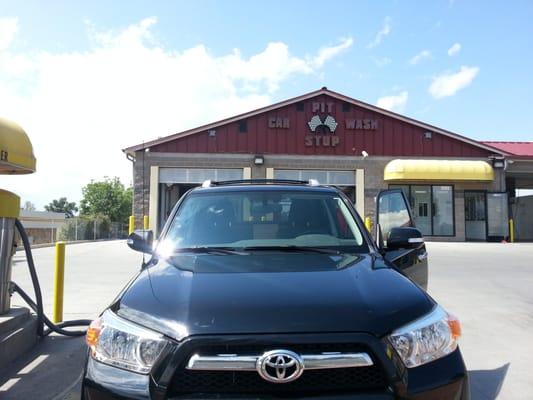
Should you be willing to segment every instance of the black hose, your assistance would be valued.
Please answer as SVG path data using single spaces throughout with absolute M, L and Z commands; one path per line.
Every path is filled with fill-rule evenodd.
M 46 317 L 43 310 L 42 294 L 37 275 L 31 249 L 26 231 L 20 221 L 16 218 L 15 225 L 23 243 L 30 274 L 35 294 L 36 301 L 33 301 L 29 295 L 25 292 L 16 283 L 11 282 L 13 290 L 17 292 L 29 305 L 37 315 L 37 334 L 42 337 L 54 332 L 67 336 L 83 336 L 87 331 L 70 331 L 61 328 L 76 326 L 85 326 L 90 324 L 92 320 L 79 320 L 67 321 L 57 324 L 55 324 Z M 43 330 L 45 325 L 50 329 Z

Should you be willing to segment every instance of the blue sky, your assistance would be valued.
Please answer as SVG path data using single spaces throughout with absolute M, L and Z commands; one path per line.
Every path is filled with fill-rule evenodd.
M 533 121 L 530 117 L 533 101 L 533 50 L 533 2 L 464 1 L 301 1 L 145 1 L 77 1 L 0 1 L 0 114 L 24 125 L 35 144 L 40 173 L 20 184 L 20 178 L 0 178 L 0 186 L 14 189 L 39 206 L 62 194 L 79 200 L 81 184 L 104 175 L 119 175 L 127 184 L 131 179 L 131 167 L 120 152 L 120 148 L 311 91 L 323 86 L 361 100 L 384 107 L 476 139 L 495 140 L 533 140 Z M 95 157 L 101 161 L 99 169 L 87 167 Z M 63 176 L 64 182 L 47 182 L 51 176 Z M 75 156 L 67 154 L 73 145 L 78 149 Z

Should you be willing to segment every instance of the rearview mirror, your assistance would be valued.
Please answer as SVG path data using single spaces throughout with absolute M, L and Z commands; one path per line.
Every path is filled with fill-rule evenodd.
M 421 233 L 417 228 L 411 227 L 395 227 L 390 230 L 389 235 L 387 239 L 387 250 L 409 249 L 416 248 L 425 242 Z
M 149 254 L 153 254 L 153 232 L 150 230 L 136 230 L 128 236 L 127 243 L 130 248 L 136 251 Z

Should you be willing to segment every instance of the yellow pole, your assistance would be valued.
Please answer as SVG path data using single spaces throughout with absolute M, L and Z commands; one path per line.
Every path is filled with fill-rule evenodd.
M 58 323 L 63 321 L 63 305 L 64 283 L 64 275 L 65 253 L 65 242 L 57 242 L 55 249 L 55 262 L 54 285 L 54 292 L 53 315 L 53 322 Z
M 143 224 L 144 230 L 148 230 L 149 228 L 149 217 L 146 215 L 144 215 L 143 220 Z
M 509 220 L 509 224 L 510 242 L 513 243 L 514 241 L 514 222 L 512 218 L 510 219 Z
M 135 228 L 135 222 L 134 217 L 132 214 L 129 218 L 129 234 L 133 233 L 133 232 Z
M 370 217 L 366 217 L 364 221 L 365 226 L 369 232 L 371 232 L 372 226 L 371 218 Z

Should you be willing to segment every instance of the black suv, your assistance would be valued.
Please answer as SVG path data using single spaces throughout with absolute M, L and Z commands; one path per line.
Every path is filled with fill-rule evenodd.
M 399 189 L 381 192 L 377 198 L 375 241 L 371 237 L 349 199 L 338 189 L 309 181 L 257 181 L 207 182 L 184 195 L 174 209 L 154 246 L 151 231 L 135 231 L 128 239 L 129 247 L 152 255 L 137 275 L 103 314 L 91 324 L 87 334 L 89 349 L 82 390 L 84 399 L 390 399 L 469 399 L 467 373 L 457 344 L 460 334 L 459 322 L 439 306 L 424 290 L 427 283 L 427 255 L 421 234 L 414 226 L 405 197 Z

